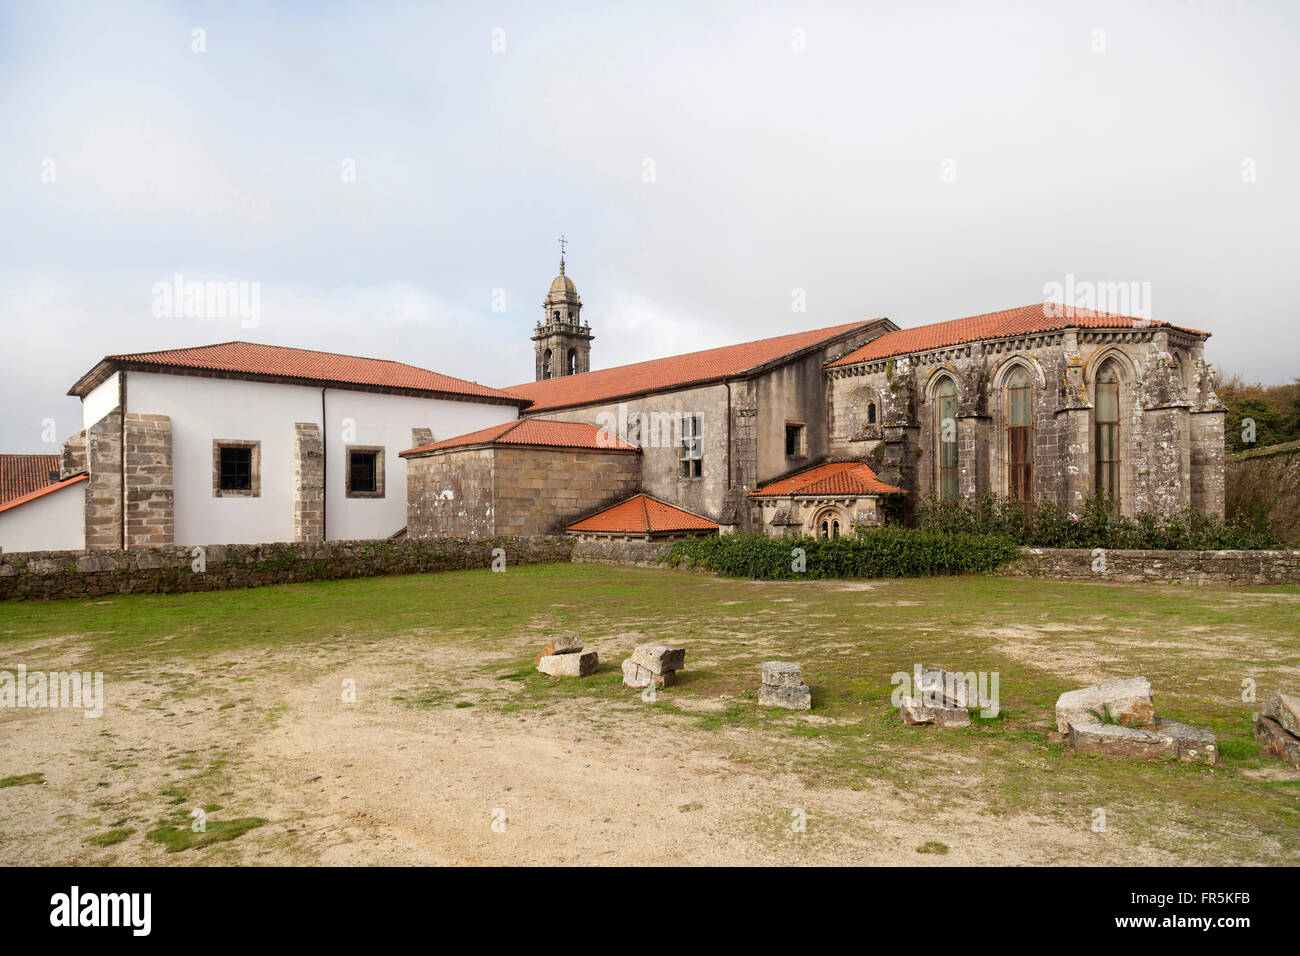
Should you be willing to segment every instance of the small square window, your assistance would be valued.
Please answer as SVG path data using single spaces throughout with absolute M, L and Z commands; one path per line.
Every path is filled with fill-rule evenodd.
M 375 453 L 352 452 L 351 457 L 351 473 L 350 490 L 354 492 L 373 493 L 376 489 L 376 482 Z
M 346 469 L 346 493 L 348 497 L 384 497 L 384 449 L 376 447 L 349 446 L 347 450 Z
M 221 447 L 220 452 L 220 489 L 224 491 L 245 491 L 252 489 L 252 450 L 246 447 Z
M 256 497 L 260 495 L 260 441 L 215 440 L 213 444 L 213 493 L 215 497 Z
M 796 423 L 787 423 L 785 427 L 785 453 L 787 457 L 801 457 L 805 455 L 804 443 L 805 425 Z

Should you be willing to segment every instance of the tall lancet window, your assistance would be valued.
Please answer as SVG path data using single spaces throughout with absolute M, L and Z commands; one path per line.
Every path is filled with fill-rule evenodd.
M 567 358 L 567 375 L 573 375 L 577 374 L 577 354 L 576 349 L 568 349 Z
M 1007 379 L 1005 404 L 1007 431 L 1006 441 L 1008 476 L 1007 487 L 1009 496 L 1020 502 L 1027 512 L 1031 512 L 1033 507 L 1032 420 L 1032 391 L 1029 376 L 1023 367 L 1016 367 Z
M 936 431 L 939 493 L 941 498 L 948 499 L 956 498 L 958 494 L 958 466 L 957 421 L 958 405 L 957 390 L 952 379 L 945 376 L 937 388 Z
M 552 367 L 553 353 L 551 349 L 546 349 L 543 358 L 543 362 L 542 379 L 548 379 L 552 378 Z
M 1120 494 L 1120 381 L 1114 362 L 1106 362 L 1100 370 L 1095 383 L 1095 488 L 1098 493 L 1107 495 L 1113 508 L 1118 509 Z

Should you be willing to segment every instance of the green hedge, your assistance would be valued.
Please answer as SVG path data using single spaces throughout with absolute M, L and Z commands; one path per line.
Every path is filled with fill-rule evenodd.
M 737 577 L 764 579 L 823 578 L 879 578 L 941 576 L 990 571 L 1018 557 L 1018 549 L 1012 541 L 989 535 L 949 534 L 885 527 L 859 530 L 851 537 L 826 540 L 805 537 L 777 539 L 764 534 L 732 535 L 684 540 L 675 543 L 663 560 L 669 563 L 700 567 Z M 803 549 L 806 571 L 795 571 L 795 549 Z
M 1037 503 L 1032 514 L 1027 514 L 1017 500 L 989 494 L 976 497 L 940 500 L 932 496 L 917 504 L 916 528 L 932 533 L 994 535 L 1026 547 L 1181 550 L 1268 549 L 1283 547 L 1267 520 L 1235 520 L 1227 523 L 1220 516 L 1208 516 L 1189 510 L 1165 514 L 1141 513 L 1132 517 L 1117 515 L 1104 495 L 1088 498 L 1080 515 L 1074 518 L 1053 503 Z

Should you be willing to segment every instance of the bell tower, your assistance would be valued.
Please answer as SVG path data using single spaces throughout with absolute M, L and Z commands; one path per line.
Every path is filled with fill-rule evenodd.
M 582 322 L 580 316 L 582 304 L 574 283 L 565 273 L 565 248 L 568 241 L 562 236 L 559 241 L 562 249 L 559 274 L 552 283 L 543 304 L 545 318 L 537 323 L 531 340 L 535 342 L 536 365 L 536 380 L 540 380 L 584 373 L 590 370 L 590 343 L 593 338 L 589 325 Z

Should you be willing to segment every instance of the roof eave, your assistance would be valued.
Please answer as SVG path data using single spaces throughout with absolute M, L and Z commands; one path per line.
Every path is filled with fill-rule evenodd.
M 470 393 L 396 386 L 373 385 L 329 379 L 212 369 L 162 363 L 134 362 L 105 357 L 75 383 L 67 395 L 83 398 L 117 371 L 132 371 L 182 375 L 210 378 L 295 385 L 304 387 L 325 388 L 386 394 L 393 394 L 485 404 L 508 405 L 523 409 L 533 404 L 532 400 L 507 393 L 486 396 Z

